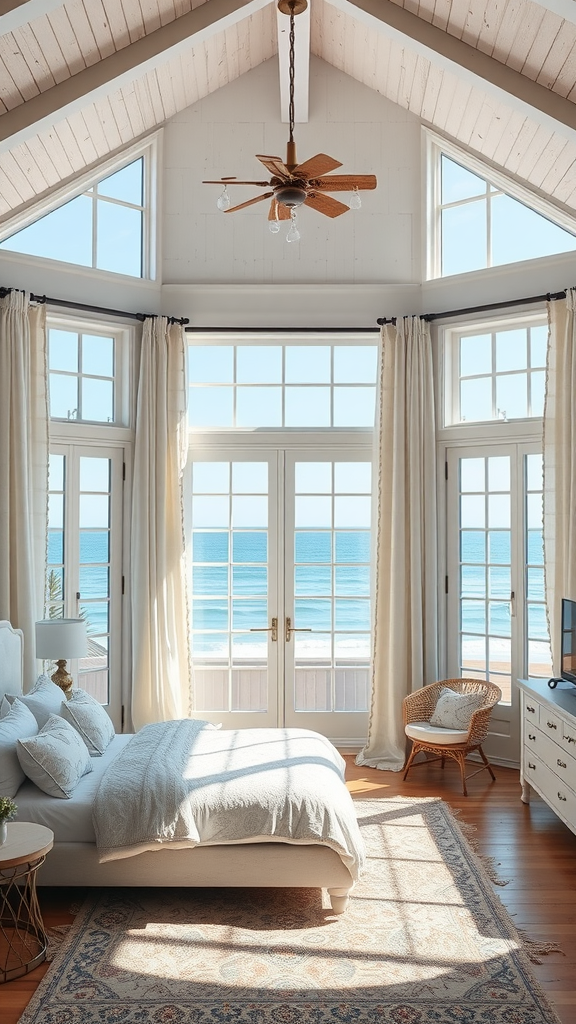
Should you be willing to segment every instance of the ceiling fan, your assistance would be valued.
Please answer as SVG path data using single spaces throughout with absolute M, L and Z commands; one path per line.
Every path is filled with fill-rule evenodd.
M 290 16 L 289 85 L 289 136 L 286 160 L 276 156 L 257 154 L 256 157 L 270 173 L 270 179 L 261 181 L 241 181 L 232 176 L 202 182 L 225 186 L 217 204 L 223 212 L 234 212 L 271 198 L 268 216 L 271 230 L 279 230 L 279 220 L 292 220 L 292 226 L 287 237 L 288 241 L 299 240 L 295 222 L 297 208 L 302 205 L 310 207 L 332 219 L 360 205 L 359 191 L 376 189 L 377 182 L 375 175 L 328 175 L 332 171 L 342 166 L 341 162 L 321 152 L 300 165 L 297 160 L 294 133 L 294 17 L 307 9 L 307 0 L 278 0 L 278 10 Z M 228 185 L 248 185 L 269 189 L 265 193 L 232 207 L 227 190 Z M 351 204 L 347 205 L 326 192 L 353 192 Z

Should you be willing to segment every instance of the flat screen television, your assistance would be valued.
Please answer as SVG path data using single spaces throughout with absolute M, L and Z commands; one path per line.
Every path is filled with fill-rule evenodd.
M 560 679 L 566 680 L 576 685 L 576 601 L 568 599 L 562 599 L 561 610 L 561 672 Z M 549 679 L 549 687 L 554 688 L 559 680 L 558 678 Z

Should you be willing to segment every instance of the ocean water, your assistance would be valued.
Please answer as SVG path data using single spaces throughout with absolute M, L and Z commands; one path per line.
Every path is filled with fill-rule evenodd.
M 336 630 L 341 652 L 367 652 L 370 626 L 370 531 L 333 531 L 314 530 L 297 532 L 295 540 L 294 597 L 294 626 L 312 630 L 317 636 L 300 634 L 295 637 L 299 651 L 326 655 L 325 641 L 320 634 Z M 268 607 L 267 535 L 265 531 L 195 531 L 192 538 L 193 580 L 192 623 L 195 631 L 194 650 L 200 655 L 214 655 L 227 647 L 228 630 L 243 631 L 234 641 L 236 649 L 249 648 L 252 655 L 265 646 L 265 635 L 248 633 L 250 629 L 268 627 Z M 511 588 L 509 531 L 465 531 L 461 535 L 461 629 L 471 644 L 486 633 L 505 639 L 511 636 L 510 596 Z M 108 580 L 108 531 L 80 531 L 80 581 L 81 605 L 91 636 L 109 632 Z M 530 530 L 527 543 L 528 634 L 531 640 L 547 643 L 548 636 L 544 597 L 542 531 Z M 49 568 L 62 562 L 62 532 L 50 531 L 48 549 Z
M 80 608 L 87 621 L 88 634 L 93 637 L 109 633 L 109 605 L 107 600 L 109 593 L 109 531 L 89 531 L 81 530 L 80 535 L 80 569 L 79 588 L 81 596 Z M 60 576 L 57 567 L 62 564 L 63 557 L 62 542 L 62 531 L 50 530 L 48 537 L 48 572 L 52 568 Z

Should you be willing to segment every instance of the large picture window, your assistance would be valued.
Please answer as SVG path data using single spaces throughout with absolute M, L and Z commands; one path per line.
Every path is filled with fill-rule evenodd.
M 429 244 L 428 277 L 441 277 L 475 271 L 576 250 L 576 220 L 500 172 L 485 165 L 478 159 L 427 131 L 428 147 Z

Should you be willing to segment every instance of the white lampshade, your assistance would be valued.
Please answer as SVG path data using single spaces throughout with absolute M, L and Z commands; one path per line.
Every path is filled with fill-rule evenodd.
M 87 653 L 86 622 L 82 619 L 60 619 L 43 620 L 36 622 L 36 657 L 40 659 L 63 660 L 83 657 Z

